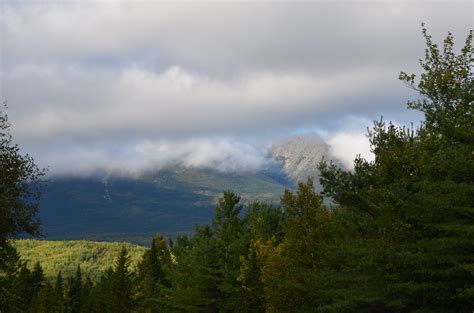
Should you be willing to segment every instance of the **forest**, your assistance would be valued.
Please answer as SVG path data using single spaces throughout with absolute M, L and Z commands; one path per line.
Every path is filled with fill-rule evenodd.
M 342 170 L 336 164 L 323 160 L 319 166 L 324 192 L 316 194 L 312 178 L 300 183 L 295 191 L 285 190 L 278 206 L 256 201 L 246 205 L 241 204 L 239 195 L 227 190 L 217 202 L 213 219 L 209 224 L 197 226 L 193 236 L 183 235 L 174 240 L 157 235 L 136 266 L 131 266 L 130 252 L 123 246 L 111 264 L 96 279 L 84 274 L 79 266 L 68 278 L 59 272 L 52 278 L 46 278 L 41 263 L 30 269 L 9 240 L 22 233 L 37 235 L 40 223 L 35 217 L 43 173 L 30 157 L 22 155 L 9 134 L 7 115 L 1 114 L 0 213 L 0 312 L 279 312 L 471 312 L 474 307 L 474 120 L 474 96 L 472 30 L 459 53 L 455 53 L 453 36 L 449 33 L 441 45 L 435 43 L 423 28 L 426 47 L 424 58 L 420 61 L 422 75 L 400 73 L 399 79 L 421 97 L 407 103 L 408 109 L 422 111 L 425 120 L 417 127 L 397 126 L 380 118 L 367 133 L 376 160 L 370 162 L 358 156 L 351 171 Z M 331 199 L 332 205 L 324 205 L 324 198 Z
M 112 264 L 122 247 L 126 248 L 129 254 L 132 268 L 136 267 L 147 248 L 143 246 L 135 245 L 128 242 L 113 242 L 78 240 L 56 240 L 34 239 L 17 239 L 10 242 L 25 262 L 27 262 L 27 267 L 31 270 L 38 261 L 40 263 L 46 280 L 55 278 L 60 270 L 63 277 L 69 277 L 74 275 L 79 264 L 84 277 L 90 276 L 92 281 L 96 281 L 99 276 Z

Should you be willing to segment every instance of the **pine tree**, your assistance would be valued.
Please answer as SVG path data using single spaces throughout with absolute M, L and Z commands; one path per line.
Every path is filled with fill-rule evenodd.
M 61 271 L 59 271 L 56 278 L 54 286 L 55 306 L 55 311 L 53 312 L 65 312 L 65 308 L 64 289 L 64 283 L 62 277 Z
M 126 248 L 123 246 L 116 260 L 113 269 L 109 274 L 107 278 L 109 281 L 109 290 L 106 301 L 107 305 L 107 312 L 116 313 L 130 313 L 134 305 L 132 290 L 133 286 L 133 274 L 130 270 L 130 257 Z
M 221 294 L 218 305 L 220 312 L 231 312 L 236 310 L 241 307 L 240 304 L 242 296 L 240 287 L 237 280 L 240 272 L 240 256 L 245 254 L 248 244 L 249 239 L 244 230 L 244 220 L 238 215 L 242 212 L 242 207 L 239 203 L 241 198 L 232 192 L 224 192 L 223 197 L 219 199 L 212 224 L 215 240 L 218 262 L 218 287 Z
M 110 267 L 104 271 L 100 277 L 99 281 L 95 284 L 93 289 L 92 289 L 90 298 L 92 305 L 91 303 L 92 308 L 91 313 L 99 313 L 110 312 L 109 302 L 113 301 L 112 288 L 112 283 L 111 278 L 113 275 L 113 269 L 114 268 Z
M 34 308 L 37 298 L 45 283 L 45 279 L 41 265 L 38 263 L 35 264 L 33 271 L 29 269 L 26 262 L 20 261 L 20 265 L 13 278 L 13 283 L 9 292 L 11 292 L 13 298 L 13 302 L 6 305 L 4 312 L 14 312 L 18 311 L 27 312 L 32 308 Z
M 159 309 L 158 299 L 160 296 L 160 291 L 165 287 L 169 287 L 169 282 L 165 275 L 165 269 L 163 268 L 169 267 L 171 262 L 169 249 L 163 236 L 158 236 L 153 238 L 151 248 L 145 252 L 141 261 L 138 266 L 138 272 L 136 282 L 136 290 L 135 295 L 140 303 L 139 305 L 144 312 L 157 312 Z
M 92 312 L 94 308 L 94 304 L 93 293 L 94 285 L 90 277 L 91 276 L 87 276 L 82 286 L 81 299 L 81 310 L 80 312 L 84 313 L 88 313 Z
M 221 293 L 218 287 L 219 280 L 218 271 L 218 263 L 217 250 L 213 231 L 209 225 L 200 227 L 196 227 L 196 233 L 189 243 L 182 243 L 187 245 L 185 246 L 178 245 L 177 249 L 180 253 L 177 256 L 172 274 L 172 286 L 163 296 L 161 303 L 165 304 L 169 312 L 219 312 L 218 306 L 218 302 L 221 297 Z
M 20 303 L 22 310 L 26 310 L 27 307 L 31 305 L 32 300 L 34 296 L 33 290 L 30 288 L 31 280 L 31 272 L 28 268 L 26 262 L 22 262 L 21 266 L 16 275 L 14 281 L 14 292 L 19 298 Z
M 34 303 L 34 307 L 33 311 L 39 313 L 52 313 L 61 312 L 57 310 L 56 297 L 54 287 L 48 282 L 46 282 L 46 283 L 39 293 L 35 305 Z
M 423 111 L 425 119 L 418 129 L 399 127 L 380 121 L 375 123 L 369 137 L 376 160 L 372 163 L 358 157 L 353 172 L 346 172 L 333 165 L 323 163 L 320 167 L 325 193 L 343 207 L 357 230 L 351 245 L 341 252 L 340 256 L 352 255 L 350 263 L 341 258 L 335 261 L 350 266 L 346 269 L 345 280 L 336 275 L 328 276 L 331 281 L 341 283 L 326 286 L 326 298 L 332 300 L 326 305 L 327 310 L 354 312 L 360 311 L 369 312 L 470 312 L 474 304 L 473 287 L 474 283 L 473 206 L 474 192 L 472 187 L 474 131 L 474 100 L 472 32 L 468 36 L 464 47 L 457 56 L 454 52 L 454 43 L 452 35 L 448 33 L 441 51 L 423 28 L 427 46 L 425 57 L 420 63 L 424 71 L 417 83 L 415 74 L 402 73 L 399 78 L 421 94 L 422 100 L 408 102 L 408 108 Z
M 67 296 L 67 300 L 68 312 L 73 313 L 78 313 L 81 311 L 82 303 L 82 274 L 81 269 L 79 264 L 76 270 L 75 276 L 69 279 L 68 289 Z
M 19 311 L 22 304 L 19 295 L 16 293 L 17 277 L 19 271 L 22 267 L 22 263 L 19 255 L 15 248 L 12 245 L 8 244 L 3 246 L 0 245 L 0 307 L 3 312 L 10 312 Z

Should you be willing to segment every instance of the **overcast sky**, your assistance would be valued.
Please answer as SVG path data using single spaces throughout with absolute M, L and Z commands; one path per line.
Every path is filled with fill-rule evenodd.
M 8 102 L 10 119 L 15 140 L 53 173 L 77 173 L 103 168 L 107 169 L 126 168 L 134 170 L 178 160 L 189 166 L 212 166 L 221 169 L 257 169 L 265 163 L 265 147 L 275 139 L 298 133 L 317 132 L 330 144 L 335 155 L 348 164 L 358 152 L 368 156 L 368 144 L 364 136 L 367 127 L 382 116 L 399 124 L 419 123 L 420 115 L 406 110 L 406 101 L 417 96 L 397 80 L 400 70 L 419 72 L 417 61 L 425 53 L 420 23 L 425 22 L 434 39 L 439 43 L 450 30 L 459 44 L 463 42 L 469 30 L 473 28 L 473 1 L 263 1 L 230 2 L 177 1 L 169 2 L 147 1 L 4 1 L 0 3 L 1 50 L 1 76 L 0 99 Z

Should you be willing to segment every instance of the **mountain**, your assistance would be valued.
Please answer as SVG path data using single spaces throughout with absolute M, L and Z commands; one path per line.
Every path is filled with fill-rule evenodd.
M 305 134 L 284 139 L 272 145 L 270 150 L 274 159 L 281 164 L 283 170 L 293 182 L 297 182 L 306 181 L 308 177 L 313 177 L 315 182 L 316 188 L 320 190 L 319 179 L 319 173 L 317 169 L 317 165 L 323 157 L 328 158 L 330 154 L 329 151 L 329 147 L 317 134 Z
M 328 154 L 328 148 L 319 137 L 306 135 L 289 138 L 274 144 L 270 150 L 270 157 L 275 159 L 272 166 L 257 172 L 224 172 L 208 168 L 195 168 L 172 166 L 131 176 L 103 173 L 85 177 L 51 177 L 44 192 L 40 207 L 40 216 L 43 221 L 44 231 L 47 239 L 82 239 L 116 241 L 128 241 L 148 246 L 151 236 L 158 232 L 172 237 L 180 233 L 192 233 L 196 224 L 208 223 L 213 215 L 216 201 L 224 190 L 232 190 L 242 197 L 243 203 L 256 200 L 277 203 L 285 188 L 293 189 L 297 181 L 305 180 L 308 175 L 317 177 L 316 166 L 322 156 Z
M 157 171 L 149 172 L 133 177 L 115 175 L 83 177 L 65 177 L 51 178 L 44 192 L 40 207 L 40 216 L 43 221 L 46 237 L 52 239 L 82 239 L 119 241 L 123 240 L 147 245 L 151 235 L 159 232 L 172 236 L 177 233 L 193 232 L 195 225 L 209 222 L 213 215 L 216 201 L 224 190 L 232 190 L 240 195 L 244 202 L 257 200 L 277 203 L 285 188 L 292 188 L 292 183 L 285 178 L 284 174 L 278 175 L 274 172 L 244 173 L 225 173 L 210 169 L 168 167 Z

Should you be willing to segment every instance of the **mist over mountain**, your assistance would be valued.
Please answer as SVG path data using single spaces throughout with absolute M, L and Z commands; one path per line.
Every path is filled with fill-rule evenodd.
M 298 181 L 302 181 L 311 176 L 318 180 L 317 165 L 322 157 L 329 157 L 329 147 L 320 137 L 314 134 L 291 137 L 275 142 L 267 152 L 259 166 L 252 168 L 224 166 L 211 167 L 204 163 L 189 164 L 180 160 L 158 168 L 131 172 L 98 171 L 94 174 L 54 176 L 50 178 L 41 203 L 40 213 L 44 223 L 44 230 L 48 238 L 84 238 L 106 240 L 126 240 L 138 243 L 159 232 L 171 235 L 186 232 L 193 232 L 195 225 L 208 223 L 213 214 L 216 201 L 224 190 L 232 190 L 241 196 L 244 203 L 255 200 L 278 203 L 280 197 L 285 189 L 293 189 Z M 206 149 L 206 157 L 211 160 L 221 160 L 216 164 L 221 165 L 224 160 L 221 155 L 215 157 Z M 186 155 L 187 160 L 200 159 L 195 155 Z M 218 146 L 214 153 L 218 154 L 223 151 Z M 229 157 L 228 162 L 234 162 Z

